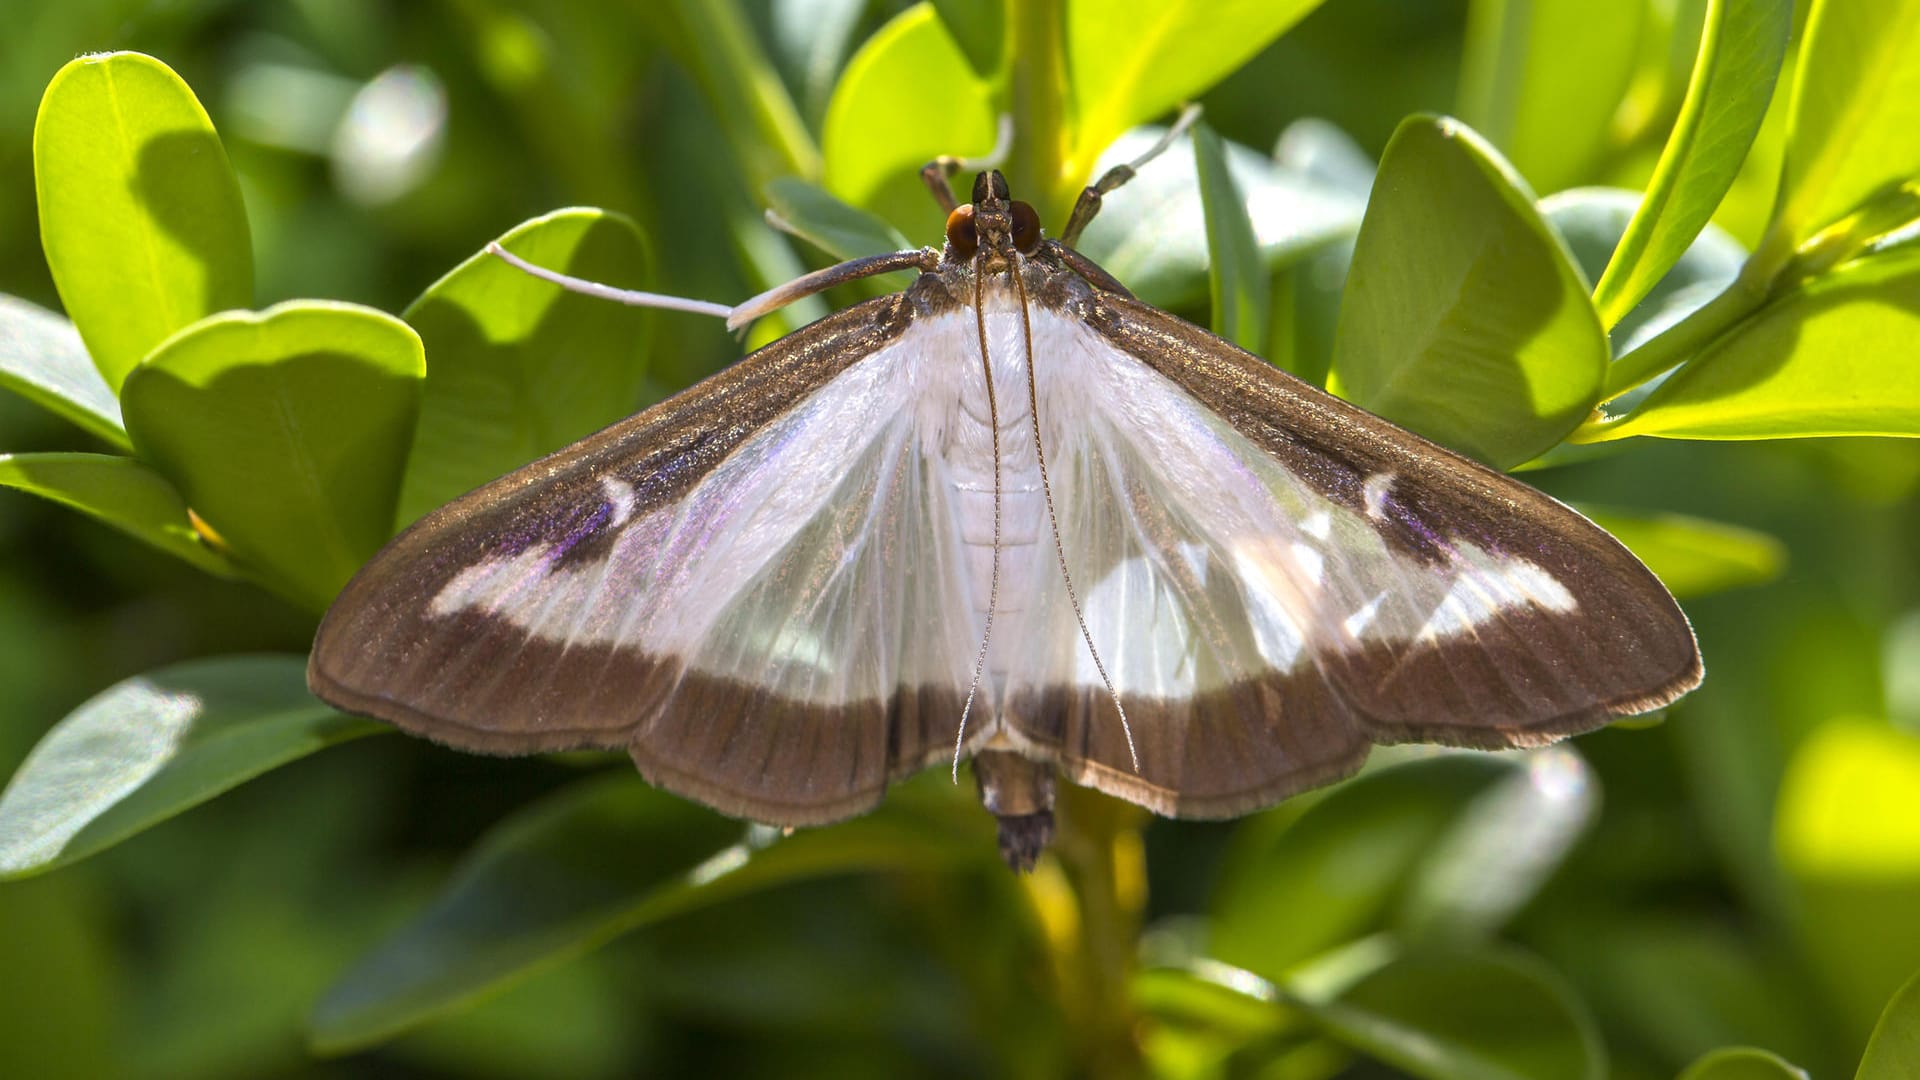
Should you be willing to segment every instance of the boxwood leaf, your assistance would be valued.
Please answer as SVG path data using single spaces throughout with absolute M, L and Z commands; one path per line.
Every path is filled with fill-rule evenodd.
M 35 494 L 77 510 L 218 576 L 235 576 L 237 568 L 203 541 L 189 521 L 187 506 L 177 489 L 162 475 L 133 458 L 114 455 L 54 452 L 0 455 L 0 485 Z
M 1808 17 L 1793 91 L 1781 199 L 1772 230 L 1795 246 L 1884 190 L 1920 174 L 1920 141 L 1911 136 L 1920 126 L 1920 0 L 1859 3 L 1853 0 L 1816 0 Z
M 1920 1061 L 1920 973 L 1916 973 L 1889 1001 L 1874 1030 L 1856 1075 L 1856 1080 L 1906 1080 L 1911 1077 L 1915 1063 Z
M 1599 396 L 1609 356 L 1607 342 L 1589 300 L 1587 284 L 1556 233 L 1542 220 L 1523 184 L 1483 140 L 1452 119 L 1416 115 L 1401 124 L 1385 153 L 1358 239 L 1341 308 L 1329 385 L 1337 393 L 1386 418 L 1498 467 L 1512 467 L 1551 447 L 1588 415 Z
M 1090 171 L 1090 165 L 1120 133 L 1156 117 L 1225 78 L 1316 7 L 1317 0 L 1070 0 L 1066 4 L 1067 67 L 1076 114 L 1074 145 L 1066 170 L 1071 176 Z
M 310 1024 L 312 1042 L 323 1053 L 338 1053 L 380 1041 L 463 1003 L 497 992 L 539 969 L 582 954 L 621 934 L 683 912 L 802 878 L 876 868 L 924 867 L 966 857 L 991 858 L 986 818 L 952 798 L 917 799 L 897 788 L 883 810 L 840 825 L 779 838 L 778 831 L 755 826 L 742 841 L 740 825 L 653 788 L 627 772 L 583 780 L 511 818 L 483 838 L 430 909 L 360 961 L 318 1004 Z
M 909 249 L 916 246 L 884 219 L 848 204 L 816 185 L 796 177 L 782 177 L 771 182 L 764 191 L 771 211 L 801 237 L 836 259 L 845 260 Z
M 92 362 L 79 335 L 67 319 L 20 299 L 0 294 L 0 385 L 71 421 L 121 449 L 132 449 L 122 422 L 119 403 Z
M 1786 563 L 1786 548 L 1780 541 L 1764 533 L 1721 522 L 1679 514 L 1581 506 L 1579 510 L 1627 546 L 1678 597 L 1698 596 L 1733 588 L 1762 584 L 1778 578 Z
M 125 680 L 95 696 L 58 723 L 31 752 L 0 796 L 0 877 L 18 877 L 44 872 L 86 857 L 226 791 L 259 774 L 339 742 L 388 729 L 384 725 L 335 712 L 307 693 L 303 657 L 261 655 L 190 661 Z
M 1481 755 L 1450 755 L 1401 765 L 1365 775 L 1330 793 L 1281 828 L 1243 827 L 1217 889 L 1211 935 L 1213 954 L 1222 961 L 1277 981 L 1296 965 L 1382 928 L 1425 857 L 1452 822 L 1478 795 L 1517 771 L 1514 761 Z
M 951 36 L 960 47 L 974 71 L 983 77 L 990 78 L 998 72 L 1006 37 L 1006 0 L 932 0 L 932 5 Z
M 646 376 L 647 311 L 569 292 L 522 272 L 483 252 L 465 261 L 427 289 L 402 315 L 419 335 L 430 359 L 396 521 L 401 527 L 446 501 L 621 419 L 637 408 Z M 637 227 L 625 217 L 594 209 L 567 209 L 527 221 L 499 239 L 506 248 L 537 265 L 621 287 L 645 288 L 649 276 L 648 255 Z
M 979 156 L 993 151 L 998 132 L 991 84 L 976 74 L 930 3 L 918 3 L 888 22 L 862 45 L 846 66 L 828 107 L 823 138 L 825 187 L 844 200 L 876 212 L 913 236 L 938 223 L 937 207 L 917 178 L 919 168 L 940 155 Z M 927 109 L 916 87 L 938 88 L 940 108 Z
M 1464 952 L 1434 950 L 1407 953 L 1366 976 L 1327 1002 L 1305 1004 L 1308 1013 L 1330 1036 L 1363 1053 L 1424 1080 L 1598 1080 L 1606 1074 L 1605 1055 L 1596 1024 L 1573 990 L 1554 971 L 1527 955 L 1507 950 Z
M 1192 144 L 1204 214 L 1209 260 L 1209 278 L 1212 301 L 1212 332 L 1253 352 L 1266 345 L 1269 308 L 1272 291 L 1270 273 L 1255 236 L 1244 198 L 1230 171 L 1223 141 L 1202 121 L 1192 129 Z
M 1645 196 L 1595 288 L 1594 301 L 1604 325 L 1612 329 L 1666 274 L 1682 256 L 1728 192 L 1764 119 L 1784 57 L 1793 19 L 1793 0 L 1709 0 L 1697 58 L 1681 111 L 1657 163 Z
M 1920 331 L 1920 252 L 1905 250 L 1861 260 L 1814 279 L 1751 316 L 1679 369 L 1624 417 L 1592 429 L 1592 442 L 1637 435 L 1726 440 L 1837 435 L 1920 435 L 1920 370 L 1902 359 Z
M 1809 1074 L 1770 1052 L 1753 1047 L 1724 1047 L 1709 1052 L 1691 1064 L 1680 1075 L 1679 1080 L 1807 1080 Z
M 1539 190 L 1553 191 L 1575 183 L 1592 170 L 1596 156 L 1605 148 L 1612 117 L 1634 73 L 1646 4 L 1614 5 L 1600 18 L 1585 0 L 1477 0 L 1471 5 L 1459 96 L 1461 116 L 1501 151 Z
M 127 380 L 121 403 L 138 452 L 179 486 L 189 506 L 218 532 L 236 560 L 290 598 L 317 611 L 390 535 L 402 473 L 418 412 L 424 363 L 420 340 L 407 324 L 370 308 L 319 301 L 294 301 L 259 312 L 235 312 L 210 317 L 164 342 Z
M 178 330 L 213 312 L 250 305 L 253 285 L 249 229 L 236 177 L 208 117 L 188 86 L 167 66 L 143 54 L 120 52 L 79 57 L 58 71 L 43 97 L 34 131 L 34 164 L 42 243 L 64 306 L 109 387 L 116 389 L 149 350 Z

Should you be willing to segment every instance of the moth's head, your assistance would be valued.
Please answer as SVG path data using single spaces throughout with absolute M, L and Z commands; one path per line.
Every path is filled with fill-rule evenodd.
M 972 202 L 958 207 L 949 215 L 946 228 L 948 242 L 957 256 L 969 259 L 983 249 L 994 262 L 1004 260 L 1014 252 L 1033 254 L 1041 241 L 1039 215 L 1029 203 L 1011 200 L 1006 180 L 998 170 L 989 170 L 978 175 L 974 185 Z

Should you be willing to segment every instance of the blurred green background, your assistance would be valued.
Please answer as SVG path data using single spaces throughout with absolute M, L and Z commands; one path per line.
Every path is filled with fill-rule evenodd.
M 1920 965 L 1920 447 L 1898 440 L 1706 443 L 1637 439 L 1609 456 L 1528 477 L 1562 499 L 1711 518 L 1776 538 L 1755 584 L 1685 598 L 1707 661 L 1707 683 L 1658 723 L 1623 725 L 1498 774 L 1412 752 L 1414 763 L 1234 824 L 1147 823 L 1142 880 L 1114 888 L 1144 899 L 1142 956 L 1173 969 L 1190 954 L 1271 956 L 1261 933 L 1326 923 L 1320 944 L 1365 947 L 1385 933 L 1455 943 L 1420 914 L 1490 904 L 1468 942 L 1544 975 L 1609 1076 L 1666 1077 L 1718 1045 L 1762 1045 L 1820 1076 L 1850 1075 L 1883 1004 Z M 1102 1072 L 1098 1031 L 1119 1023 L 1169 1075 L 1399 1076 L 1313 1024 L 1183 997 L 1193 985 L 1073 990 L 1070 886 L 1057 869 L 1021 883 L 987 861 L 813 880 L 714 905 L 628 936 L 380 1046 L 318 1061 L 306 1049 L 307 1017 L 332 983 L 428 903 L 478 835 L 596 763 L 470 758 L 405 738 L 356 741 L 285 767 L 76 867 L 0 887 L 0 1072 L 10 1076 L 263 1076 L 984 1075 Z M 765 226 L 761 185 L 791 164 L 729 124 L 721 67 L 737 59 L 698 4 L 539 0 L 6 1 L 0 44 L 0 290 L 59 310 L 36 227 L 31 135 L 41 90 L 78 53 L 129 48 L 160 57 L 196 90 L 238 170 L 253 232 L 258 306 L 293 297 L 335 297 L 398 312 L 442 274 L 514 224 L 562 205 L 599 205 L 632 216 L 650 241 L 655 290 L 729 302 L 830 258 Z M 52 504 L 7 492 L 0 504 L 0 775 L 9 775 L 53 722 L 108 684 L 177 660 L 239 652 L 305 652 L 314 618 L 249 585 L 222 583 Z M 1264 156 L 1295 120 L 1323 117 L 1373 159 L 1408 112 L 1472 112 L 1467 0 L 1331 0 L 1201 98 L 1215 130 Z M 1634 21 L 1629 78 L 1593 90 L 1575 151 L 1505 148 L 1541 195 L 1587 184 L 1643 186 L 1683 90 L 1700 4 L 1624 0 L 1591 17 Z M 744 27 L 816 137 L 846 58 L 907 3 L 746 0 Z M 662 314 L 649 320 L 648 400 L 730 362 L 741 350 L 712 320 Z M 1783 135 L 1772 119 L 1717 222 L 1750 247 L 1764 225 Z M 0 442 L 8 452 L 93 448 L 88 436 L 21 400 L 2 396 Z M 1475 839 L 1538 856 L 1507 898 L 1459 899 Z M 1475 825 L 1517 776 L 1533 835 Z M 938 210 L 875 199 L 913 243 L 938 240 Z M 930 777 L 905 796 L 964 808 L 972 796 Z M 377 105 L 403 137 L 378 145 L 354 110 Z M 1472 995 L 1474 981 L 1436 980 L 1437 993 Z M 938 102 L 941 85 L 899 89 Z M 1206 323 L 1205 296 L 1180 311 Z

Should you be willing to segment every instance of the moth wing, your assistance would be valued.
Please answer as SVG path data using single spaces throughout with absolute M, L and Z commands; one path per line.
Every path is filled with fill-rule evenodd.
M 309 678 L 320 697 L 453 746 L 482 752 L 519 753 L 589 747 L 628 749 L 648 780 L 727 812 L 780 824 L 808 824 L 853 815 L 878 802 L 888 781 L 949 752 L 970 644 L 955 525 L 912 428 L 918 369 L 899 340 L 903 317 L 897 298 L 884 298 L 830 317 L 751 355 L 699 387 L 464 497 L 421 520 L 375 557 L 343 592 L 320 627 Z
M 1059 531 L 1091 639 L 1127 713 L 1139 766 L 1078 626 L 1060 573 L 1046 574 L 1009 641 L 1004 716 L 1025 739 L 1056 757 L 1069 777 L 1171 815 L 1238 815 L 1357 769 L 1371 743 L 1422 741 L 1486 748 L 1536 745 L 1664 704 L 1699 682 L 1700 660 L 1687 621 L 1659 581 L 1606 533 L 1557 501 L 1311 388 L 1206 332 L 1144 305 L 1102 295 L 1084 321 L 1036 312 L 1035 348 Z

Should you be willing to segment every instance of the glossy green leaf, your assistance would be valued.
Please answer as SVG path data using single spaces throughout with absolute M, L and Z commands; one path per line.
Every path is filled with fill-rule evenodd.
M 218 533 L 239 563 L 290 598 L 316 611 L 326 605 L 348 578 L 390 536 L 401 479 L 419 408 L 424 362 L 420 340 L 407 324 L 370 308 L 319 301 L 294 301 L 258 313 L 238 312 L 211 317 L 168 340 L 129 376 L 122 397 L 128 428 L 141 455 L 177 484 L 191 507 Z
M 1089 166 L 1122 132 L 1150 120 L 1208 89 L 1240 66 L 1319 5 L 1319 0 L 1067 0 L 1065 34 L 1070 93 L 1075 111 L 1074 147 L 1067 166 L 1068 175 L 1090 170 Z
M 187 514 L 187 506 L 177 489 L 163 476 L 134 459 L 110 454 L 54 453 L 0 455 L 0 485 L 40 496 L 75 509 L 222 578 L 236 575 L 236 569 L 197 535 Z
M 1859 207 L 1871 197 L 1920 173 L 1920 141 L 1912 137 L 1920 127 L 1920 0 L 1881 0 L 1867 4 L 1852 0 L 1816 0 L 1808 17 L 1794 87 L 1780 203 L 1772 230 L 1795 245 Z
M 1222 873 L 1216 895 L 1211 933 L 1211 953 L 1220 960 L 1275 980 L 1305 961 L 1384 927 L 1420 864 L 1452 822 L 1479 795 L 1516 771 L 1513 761 L 1478 755 L 1447 755 L 1370 773 L 1336 789 L 1281 829 L 1246 827 Z
M 853 821 L 780 838 L 777 830 L 755 827 L 743 841 L 739 825 L 644 784 L 638 777 L 622 772 L 579 783 L 513 817 L 483 839 L 432 907 L 360 961 L 320 1002 L 311 1021 L 311 1039 L 322 1052 L 337 1053 L 381 1041 L 444 1011 L 504 988 L 540 968 L 578 956 L 625 932 L 692 910 L 804 878 L 876 869 L 937 866 L 958 860 L 991 858 L 990 820 L 941 789 L 931 799 L 897 788 L 884 809 Z
M 1134 180 L 1104 198 L 1101 213 L 1084 233 L 1078 247 L 1145 301 L 1167 309 L 1198 303 L 1208 295 L 1208 228 L 1193 151 L 1184 137 L 1141 169 Z M 1249 148 L 1227 141 L 1223 146 L 1229 173 L 1240 192 L 1264 263 L 1270 267 L 1282 267 L 1353 235 L 1365 210 L 1365 189 L 1338 186 L 1283 168 Z M 1145 126 L 1123 135 L 1096 164 L 1096 173 L 1134 158 L 1155 142 L 1165 129 Z
M 1700 596 L 1728 589 L 1763 584 L 1777 578 L 1786 565 L 1786 546 L 1766 533 L 1687 515 L 1582 507 L 1582 512 L 1624 544 L 1678 597 Z
M 34 163 L 42 243 L 63 303 L 109 387 L 117 389 L 146 353 L 176 331 L 214 312 L 252 303 L 252 259 L 249 230 L 236 177 L 208 117 L 188 86 L 160 61 L 134 52 L 82 56 L 63 67 L 46 89 L 34 130 Z
M 1605 1053 L 1596 1025 L 1582 1002 L 1557 974 L 1535 959 L 1512 952 L 1422 951 L 1403 956 L 1357 982 L 1329 1002 L 1307 1004 L 1308 1013 L 1329 1035 L 1367 1055 L 1424 1080 L 1597 1080 L 1606 1075 Z
M 780 175 L 816 176 L 820 167 L 820 153 L 798 109 L 760 43 L 752 21 L 739 0 L 660 0 L 640 7 L 645 14 L 665 21 L 673 28 L 669 37 L 685 69 L 694 77 L 750 185 L 755 188 Z
M 981 156 L 993 151 L 998 133 L 992 86 L 974 72 L 930 4 L 920 2 L 887 23 L 862 45 L 847 65 L 828 108 L 823 135 L 825 187 L 844 200 L 877 213 L 913 236 L 940 225 L 939 210 L 919 179 L 917 170 L 940 155 Z M 926 95 L 938 93 L 939 108 L 926 108 Z
M 789 177 L 777 179 L 768 185 L 765 193 L 770 209 L 791 231 L 836 259 L 846 260 L 910 249 L 916 246 L 885 220 L 840 200 L 825 190 L 805 180 Z
M 1414 117 L 1402 123 L 1385 153 L 1356 247 L 1341 310 L 1329 385 L 1336 393 L 1388 419 L 1498 467 L 1516 466 L 1554 445 L 1589 413 L 1598 398 L 1610 353 L 1588 296 L 1588 286 L 1558 237 L 1541 218 L 1522 183 L 1478 136 L 1450 118 Z
M 1712 1051 L 1698 1059 L 1680 1074 L 1679 1080 L 1808 1080 L 1808 1074 L 1769 1051 L 1748 1047 L 1727 1047 Z
M 306 692 L 304 657 L 262 655 L 191 661 L 125 680 L 87 701 L 47 733 L 0 794 L 0 878 L 38 874 L 79 860 L 220 794 L 257 775 L 336 743 L 387 729 L 383 725 L 333 711 Z
M 833 85 L 854 46 L 854 39 L 867 7 L 866 0 L 772 0 L 768 7 L 769 47 L 774 50 L 788 76 L 799 91 L 807 118 L 817 124 L 823 116 Z
M 1595 288 L 1594 301 L 1605 326 L 1612 328 L 1677 264 L 1730 189 L 1766 115 L 1785 54 L 1793 17 L 1793 0 L 1709 0 L 1695 68 L 1682 109 L 1654 171 L 1644 198 Z
M 1920 330 L 1920 253 L 1903 251 L 1857 262 L 1820 277 L 1762 309 L 1680 368 L 1625 417 L 1596 429 L 1592 442 L 1638 435 L 1702 439 L 1747 439 L 1844 435 L 1920 435 L 1920 369 L 1903 361 Z
M 419 335 L 429 359 L 418 421 L 395 519 L 402 526 L 457 496 L 625 417 L 637 408 L 644 387 L 648 312 L 573 293 L 520 271 L 483 252 L 468 259 L 427 289 L 402 315 Z M 592 209 L 569 209 L 532 219 L 499 238 L 502 245 L 532 263 L 590 280 L 635 289 L 648 285 L 648 256 L 638 229 L 623 216 Z
M 1920 973 L 1916 973 L 1888 1003 L 1875 1029 L 1854 1080 L 1911 1080 L 1920 1062 Z
M 78 333 L 67 319 L 25 301 L 0 294 L 0 385 L 71 421 L 122 449 L 132 448 L 122 423 L 119 403 L 92 362 Z
M 999 70 L 1006 39 L 1006 0 L 932 0 L 932 5 L 946 29 L 965 55 L 973 70 L 982 77 L 990 78 Z
M 1538 191 L 1555 191 L 1579 182 L 1591 172 L 1606 144 L 1612 118 L 1634 72 L 1646 3 L 1611 4 L 1601 15 L 1587 0 L 1474 0 L 1470 12 L 1459 99 L 1461 117 L 1501 151 Z
M 1209 279 L 1212 302 L 1211 328 L 1214 333 L 1252 352 L 1266 345 L 1272 281 L 1249 217 L 1243 194 L 1232 177 L 1222 139 L 1203 121 L 1193 126 L 1192 142 L 1209 250 Z

